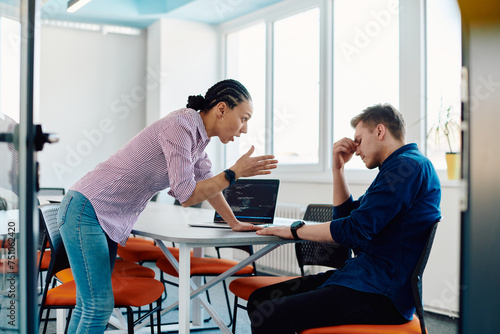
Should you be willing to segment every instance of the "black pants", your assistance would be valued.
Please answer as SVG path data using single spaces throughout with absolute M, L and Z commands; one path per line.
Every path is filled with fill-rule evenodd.
M 333 285 L 318 289 L 335 271 L 329 271 L 324 274 L 305 276 L 259 289 L 253 292 L 249 298 L 247 307 L 253 334 L 275 334 L 279 333 L 288 334 L 310 328 L 349 324 L 401 324 L 408 321 L 400 313 L 388 297 L 378 294 L 361 292 L 341 286 Z

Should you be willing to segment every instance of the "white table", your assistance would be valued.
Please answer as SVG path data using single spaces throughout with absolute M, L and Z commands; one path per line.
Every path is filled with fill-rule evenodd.
M 190 299 L 197 297 L 197 299 L 219 327 L 223 333 L 230 333 L 230 331 L 202 293 L 207 289 L 222 281 L 249 264 L 283 244 L 293 242 L 295 240 L 287 240 L 274 236 L 264 236 L 258 235 L 254 232 L 234 232 L 228 229 L 189 227 L 188 222 L 207 222 L 213 220 L 214 210 L 191 208 L 184 208 L 180 206 L 151 202 L 140 216 L 131 233 L 155 239 L 167 257 L 179 273 L 179 301 L 163 309 L 162 314 L 167 312 L 178 306 L 179 310 L 179 333 L 190 333 Z M 214 278 L 202 286 L 198 286 L 190 277 L 190 248 L 222 246 L 253 245 L 266 244 L 268 245 L 242 261 L 237 265 L 224 273 Z M 164 242 L 175 242 L 179 249 L 179 263 L 168 250 Z M 198 326 L 202 325 L 201 312 L 197 304 L 193 309 L 193 325 Z M 136 329 L 143 327 L 144 323 L 137 326 Z

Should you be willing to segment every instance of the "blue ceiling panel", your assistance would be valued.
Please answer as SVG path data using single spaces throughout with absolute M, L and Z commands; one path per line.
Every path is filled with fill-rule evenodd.
M 168 17 L 196 21 L 211 24 L 219 24 L 236 18 L 276 3 L 283 1 L 284 0 L 230 0 L 198 0 L 192 2 L 173 11 L 167 15 Z
M 67 13 L 67 0 L 47 0 L 42 2 L 41 13 L 42 19 L 102 24 L 117 25 L 139 28 L 146 28 L 160 18 L 165 17 L 214 24 L 219 24 L 284 0 L 157 0 L 93 0 L 74 13 Z
M 135 0 L 135 4 L 137 8 L 140 15 L 156 15 L 165 14 L 194 1 L 195 0 L 146 0 L 148 1 L 140 0 Z

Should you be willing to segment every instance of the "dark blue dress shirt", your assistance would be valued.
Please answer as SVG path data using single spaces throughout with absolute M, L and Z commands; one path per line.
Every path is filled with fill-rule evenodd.
M 404 317 L 411 321 L 415 309 L 411 286 L 411 277 L 424 247 L 433 224 L 441 219 L 440 206 L 441 192 L 439 179 L 431 162 L 418 149 L 417 144 L 408 144 L 393 152 L 381 165 L 377 176 L 364 195 L 355 201 L 351 197 L 344 203 L 334 208 L 334 214 L 330 229 L 334 241 L 353 249 L 355 256 L 347 261 L 345 265 L 329 278 L 324 286 L 333 284 L 345 286 L 359 291 L 382 294 L 389 297 Z

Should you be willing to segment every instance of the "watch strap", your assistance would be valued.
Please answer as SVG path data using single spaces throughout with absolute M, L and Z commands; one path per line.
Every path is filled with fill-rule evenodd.
M 225 171 L 224 169 L 225 177 L 229 182 L 231 186 L 236 180 L 236 176 L 235 172 L 230 169 L 226 169 Z
M 293 236 L 294 240 L 302 240 L 298 235 L 297 230 L 301 227 L 305 225 L 306 224 L 302 221 L 296 221 L 298 222 L 294 222 L 290 228 L 292 236 Z

